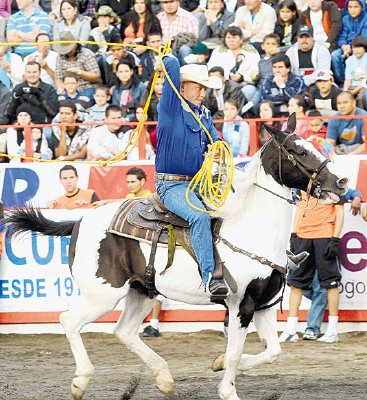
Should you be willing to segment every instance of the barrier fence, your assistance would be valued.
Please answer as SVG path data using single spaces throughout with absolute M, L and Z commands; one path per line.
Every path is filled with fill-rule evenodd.
M 250 135 L 248 156 L 251 156 L 258 151 L 260 146 L 259 143 L 258 132 L 260 123 L 264 122 L 266 123 L 279 121 L 283 122 L 287 120 L 287 118 L 274 118 L 270 119 L 252 118 L 237 120 L 223 120 L 225 119 L 214 120 L 214 124 L 220 124 L 224 122 L 247 122 L 249 126 Z M 25 157 L 29 158 L 33 158 L 32 135 L 32 128 L 38 127 L 40 128 L 57 126 L 61 127 L 62 126 L 68 127 L 73 126 L 96 126 L 105 125 L 105 122 L 83 122 L 85 123 L 61 124 L 36 124 L 23 126 L 24 131 L 25 145 Z M 157 126 L 157 121 L 148 121 L 144 123 L 142 131 L 138 141 L 139 159 L 143 160 L 146 159 L 146 136 L 148 127 Z M 323 117 L 324 121 L 329 121 L 333 119 L 363 119 L 364 133 L 365 152 L 367 155 L 367 115 L 349 115 L 347 116 L 331 116 Z M 126 122 L 122 123 L 118 123 L 119 125 L 130 126 L 137 126 L 139 122 Z M 7 128 L 14 128 L 14 125 L 0 125 L 0 130 L 4 130 Z M 320 119 L 320 117 L 305 117 L 304 119 L 310 120 L 313 119 Z M 33 160 L 25 159 L 24 162 L 29 162 Z M 18 124 L 17 127 L 23 127 Z M 49 162 L 50 160 L 43 160 Z M 52 161 L 59 161 L 57 160 L 51 160 Z

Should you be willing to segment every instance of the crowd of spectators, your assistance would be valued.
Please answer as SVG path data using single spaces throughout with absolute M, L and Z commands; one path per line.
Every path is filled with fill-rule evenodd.
M 249 147 L 249 126 L 242 118 L 261 118 L 284 117 L 295 111 L 297 118 L 297 133 L 305 138 L 316 135 L 326 138 L 339 154 L 359 154 L 365 152 L 363 120 L 356 118 L 328 120 L 333 115 L 353 116 L 367 114 L 367 24 L 366 3 L 362 0 L 299 0 L 237 0 L 128 0 L 123 2 L 116 0 L 0 0 L 0 42 L 7 45 L 0 46 L 0 123 L 14 125 L 4 132 L 8 154 L 24 155 L 25 150 L 23 125 L 104 121 L 108 124 L 101 128 L 90 126 L 57 126 L 32 130 L 33 146 L 36 158 L 69 160 L 106 159 L 119 153 L 129 140 L 131 132 L 148 97 L 157 56 L 153 50 L 129 45 L 142 45 L 157 49 L 169 39 L 181 65 L 189 63 L 207 64 L 210 75 L 220 76 L 224 88 L 207 90 L 204 103 L 214 117 L 232 120 L 218 125 L 218 129 L 231 146 L 235 156 L 247 156 Z M 161 78 L 155 88 L 147 119 L 157 120 L 157 109 L 163 82 Z M 155 128 L 150 127 L 147 137 L 150 147 L 149 156 L 154 158 Z M 266 132 L 259 126 L 258 133 L 259 145 L 267 142 Z M 66 41 L 51 46 L 48 41 Z M 315 129 L 311 127 L 321 121 L 322 125 Z M 76 44 L 72 41 L 89 41 L 84 44 Z M 10 162 L 20 162 L 16 157 Z

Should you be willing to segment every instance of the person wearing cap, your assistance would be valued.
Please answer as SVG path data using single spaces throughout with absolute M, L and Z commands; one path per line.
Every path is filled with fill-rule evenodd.
M 310 95 L 310 99 L 313 106 L 317 110 L 323 115 L 337 115 L 337 104 L 336 99 L 341 90 L 338 86 L 334 84 L 333 74 L 331 70 L 319 70 L 317 72 L 316 83 L 315 87 L 311 90 Z
M 313 37 L 313 33 L 312 29 L 306 25 L 300 25 L 297 35 L 297 43 L 293 44 L 286 52 L 286 54 L 289 58 L 291 63 L 291 71 L 296 75 L 302 76 L 305 84 L 309 87 L 316 82 L 317 72 L 318 70 L 323 69 L 329 70 L 331 65 L 331 57 L 330 53 L 324 44 L 315 42 Z
M 206 64 L 208 60 L 209 56 L 209 50 L 207 46 L 203 43 L 198 43 L 192 50 L 192 54 L 189 55 L 184 58 L 185 63 L 190 64 L 195 64 L 193 63 L 200 64 Z
M 208 295 L 225 299 L 228 294 L 228 289 L 223 280 L 215 280 L 211 278 L 215 266 L 213 252 L 213 243 L 211 229 L 211 220 L 208 214 L 197 210 L 190 206 L 186 199 L 186 191 L 192 177 L 199 171 L 202 166 L 205 154 L 209 148 L 210 140 L 189 110 L 186 105 L 196 114 L 211 136 L 214 141 L 222 140 L 215 128 L 209 110 L 202 105 L 207 88 L 219 89 L 223 84 L 218 77 L 209 77 L 206 65 L 190 64 L 180 67 L 178 59 L 172 55 L 164 55 L 162 61 L 175 87 L 186 101 L 187 105 L 183 104 L 166 79 L 163 85 L 163 89 L 158 108 L 157 147 L 156 160 L 155 158 L 157 192 L 161 200 L 168 209 L 190 223 L 190 233 L 195 254 L 201 271 L 203 284 Z M 202 210 L 206 208 L 197 196 L 197 192 L 188 191 L 190 203 Z M 156 71 L 162 71 L 161 60 L 158 60 L 155 66 Z
M 17 43 L 20 45 L 14 46 L 14 52 L 22 56 L 23 57 L 37 50 L 36 47 L 27 43 L 34 43 L 37 36 L 40 32 L 51 33 L 51 25 L 48 14 L 43 11 L 39 6 L 36 6 L 34 0 L 17 0 L 19 11 L 12 15 L 10 17 L 7 22 L 6 31 L 6 38 L 9 43 Z
M 16 109 L 20 104 L 27 103 L 31 106 L 34 111 L 34 123 L 43 124 L 50 123 L 52 119 L 57 113 L 58 105 L 57 94 L 54 87 L 40 80 L 41 68 L 40 64 L 34 61 L 26 63 L 25 67 L 24 82 L 14 87 L 12 94 L 12 98 L 7 107 L 5 112 L 10 122 L 14 122 L 16 118 Z
M 329 50 L 331 52 L 337 48 L 337 44 L 338 36 L 341 30 L 342 25 L 341 14 L 337 6 L 334 1 L 314 0 L 307 0 L 308 8 L 303 12 L 300 15 L 299 21 L 300 25 L 306 25 L 313 29 L 313 36 L 316 42 L 324 43 Z
M 107 43 L 121 43 L 121 36 L 119 31 L 114 25 L 118 22 L 118 17 L 111 7 L 105 5 L 100 7 L 96 15 L 98 26 L 92 29 L 89 36 L 88 41 L 100 42 L 97 44 L 88 44 L 86 47 L 88 48 L 99 56 L 107 54 Z M 101 44 L 106 42 L 106 45 Z
M 101 73 L 94 53 L 90 50 L 78 44 L 70 43 L 61 43 L 59 44 L 54 44 L 54 50 L 59 54 L 57 58 L 55 76 L 56 74 L 56 85 L 61 94 L 63 90 L 63 77 L 65 72 L 70 72 L 75 74 L 79 77 L 80 83 L 79 90 L 90 97 L 93 93 L 95 88 L 101 80 Z M 75 41 L 75 38 L 71 32 L 62 32 L 60 36 L 60 41 Z
M 88 40 L 91 29 L 90 23 L 88 17 L 79 15 L 78 7 L 78 3 L 74 0 L 62 0 L 60 4 L 60 18 L 56 21 L 53 26 L 53 41 L 61 41 L 61 34 L 66 32 L 70 32 L 75 39 L 74 40 L 84 41 Z

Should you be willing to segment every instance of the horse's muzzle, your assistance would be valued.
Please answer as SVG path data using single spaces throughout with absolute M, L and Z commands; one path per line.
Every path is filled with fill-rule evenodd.
M 345 177 L 343 178 L 338 179 L 336 184 L 339 189 L 347 189 L 348 181 L 349 181 L 348 178 Z

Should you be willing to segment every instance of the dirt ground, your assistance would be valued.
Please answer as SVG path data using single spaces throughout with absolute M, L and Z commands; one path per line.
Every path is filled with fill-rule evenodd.
M 236 381 L 237 393 L 242 400 L 367 400 L 367 332 L 341 334 L 339 344 L 327 344 L 304 341 L 283 345 L 283 354 L 276 363 L 259 367 L 239 376 Z M 75 369 L 74 362 L 69 346 L 65 337 L 61 335 L 11 335 L 0 335 L 0 400 L 38 400 L 42 399 L 59 400 L 70 399 L 69 388 Z M 218 399 L 217 388 L 224 372 L 213 373 L 211 369 L 211 364 L 216 355 L 224 351 L 227 342 L 219 331 L 204 331 L 189 334 L 167 333 L 158 338 L 146 339 L 146 342 L 167 360 L 175 380 L 176 393 L 173 399 L 182 399 L 213 400 Z M 151 372 L 111 334 L 83 334 L 84 340 L 91 359 L 96 368 L 96 375 L 91 381 L 84 400 L 135 400 L 166 399 L 156 388 Z M 245 345 L 246 352 L 255 354 L 263 348 L 256 334 L 250 334 Z

